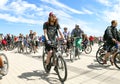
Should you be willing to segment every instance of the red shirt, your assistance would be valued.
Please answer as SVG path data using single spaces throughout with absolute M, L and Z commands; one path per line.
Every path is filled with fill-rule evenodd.
M 94 39 L 93 35 L 92 37 L 91 35 L 89 38 L 90 41 L 93 41 Z
M 6 45 L 7 43 L 7 41 L 3 39 L 2 42 L 2 44 Z

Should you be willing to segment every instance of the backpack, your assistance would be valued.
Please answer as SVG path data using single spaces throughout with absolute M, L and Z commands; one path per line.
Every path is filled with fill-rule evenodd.
M 104 33 L 103 37 L 103 41 L 106 41 L 108 38 L 108 31 L 111 31 L 111 27 L 109 26 L 108 26 Z

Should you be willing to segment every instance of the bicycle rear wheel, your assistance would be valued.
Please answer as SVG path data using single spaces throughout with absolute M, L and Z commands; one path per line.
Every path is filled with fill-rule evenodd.
M 90 54 L 92 51 L 92 47 L 89 45 L 87 45 L 86 49 L 85 47 L 85 52 L 86 54 Z
M 57 73 L 59 78 L 61 82 L 64 82 L 67 78 L 67 68 L 65 60 L 61 57 L 63 56 L 58 56 L 57 61 L 57 67 L 56 65 L 57 69 Z
M 7 75 L 9 67 L 8 59 L 6 55 L 2 53 L 0 53 L 0 58 L 2 59 L 3 65 L 1 68 L 0 73 L 0 74 L 4 76 Z
M 118 52 L 114 57 L 114 63 L 117 68 L 120 69 L 120 52 Z

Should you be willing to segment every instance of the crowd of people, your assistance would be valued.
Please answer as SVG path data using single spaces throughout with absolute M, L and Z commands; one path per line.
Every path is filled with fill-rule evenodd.
M 23 46 L 23 47 L 28 46 L 28 43 L 31 42 L 34 47 L 34 48 L 38 48 L 38 46 L 43 45 L 43 42 L 45 42 L 45 36 L 43 35 L 37 36 L 37 33 L 32 31 L 31 29 L 30 32 L 30 33 L 24 36 L 21 32 L 18 36 L 17 36 L 10 34 L 5 35 L 1 34 L 0 37 L 0 50 L 4 50 L 9 51 L 7 50 L 12 50 L 17 47 L 18 47 L 19 43 L 25 44 Z M 95 45 L 93 44 L 97 42 L 99 45 L 103 42 L 103 38 L 101 37 L 87 36 L 87 34 L 83 34 L 82 36 L 83 40 L 83 44 L 85 44 L 89 41 L 91 45 Z M 63 28 L 64 30 L 62 33 L 67 41 L 68 43 L 67 44 L 69 48 L 69 43 L 71 39 L 71 34 L 74 32 L 70 32 L 68 28 L 66 27 Z M 76 27 L 80 25 L 76 25 L 75 28 L 78 28 Z M 75 33 L 77 33 L 76 31 Z
M 9 34 L 5 35 L 1 35 L 0 45 L 0 49 L 3 50 L 7 50 L 5 51 L 10 50 L 16 48 L 19 46 L 21 46 L 23 48 L 30 45 L 31 46 L 36 50 L 40 44 L 41 40 L 41 37 L 43 36 L 37 36 L 37 33 L 32 31 L 31 29 L 30 32 L 30 33 L 24 36 L 21 32 L 18 36 L 16 36 Z

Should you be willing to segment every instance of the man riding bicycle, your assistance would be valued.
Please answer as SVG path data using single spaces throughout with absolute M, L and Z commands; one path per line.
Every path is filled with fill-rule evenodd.
M 45 39 L 46 39 L 45 44 L 46 50 L 48 51 L 47 54 L 48 55 L 46 61 L 47 69 L 49 69 L 50 57 L 51 59 L 52 52 L 52 48 L 50 44 L 52 43 L 50 42 L 56 42 L 56 37 L 58 36 L 58 32 L 59 34 L 63 40 L 64 38 L 64 37 L 61 31 L 60 30 L 60 26 L 56 17 L 55 14 L 54 15 L 51 11 L 49 14 L 48 21 L 44 23 L 43 27 Z
M 120 37 L 116 27 L 117 27 L 117 21 L 116 20 L 112 20 L 111 22 L 111 26 L 108 26 L 106 30 L 105 29 L 104 40 L 106 43 L 107 49 L 106 47 L 107 52 L 104 57 L 104 61 L 103 59 L 104 64 L 107 64 L 106 59 L 107 61 L 107 59 L 110 55 L 110 54 L 112 47 L 116 46 L 118 42 L 119 40 L 120 42 Z M 112 58 L 112 60 L 110 60 L 112 65 L 113 65 L 113 61 L 114 55 L 117 53 L 113 53 Z
M 81 29 L 80 27 L 79 29 L 79 25 L 75 25 L 75 27 L 72 31 L 71 33 L 71 37 L 76 37 L 78 38 L 73 40 L 75 40 L 75 44 L 77 44 L 75 46 L 81 45 L 82 41 L 82 34 L 84 33 Z

